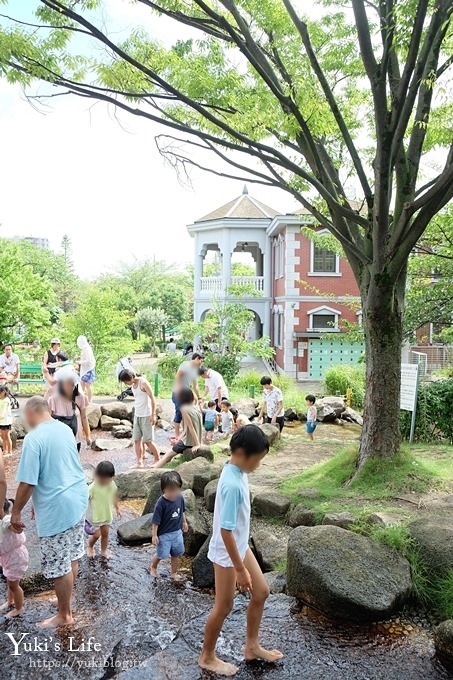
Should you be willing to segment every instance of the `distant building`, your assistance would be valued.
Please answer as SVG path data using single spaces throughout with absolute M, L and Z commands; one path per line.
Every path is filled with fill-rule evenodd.
M 49 248 L 49 241 L 47 238 L 43 238 L 37 237 L 30 236 L 26 237 L 23 237 L 23 241 L 24 240 L 34 245 L 42 248 L 47 249 Z

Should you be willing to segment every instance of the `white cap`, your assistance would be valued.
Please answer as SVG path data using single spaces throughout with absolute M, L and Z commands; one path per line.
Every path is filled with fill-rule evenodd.
M 50 342 L 51 345 L 57 344 L 61 344 L 60 339 L 58 338 L 53 338 Z

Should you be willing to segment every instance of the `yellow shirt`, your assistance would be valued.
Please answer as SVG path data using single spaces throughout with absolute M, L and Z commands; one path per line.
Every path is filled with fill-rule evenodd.
M 117 490 L 117 486 L 113 480 L 108 485 L 101 485 L 95 481 L 90 484 L 88 489 L 89 501 L 87 514 L 87 518 L 90 523 L 97 525 L 110 524 L 113 518 L 113 511 Z

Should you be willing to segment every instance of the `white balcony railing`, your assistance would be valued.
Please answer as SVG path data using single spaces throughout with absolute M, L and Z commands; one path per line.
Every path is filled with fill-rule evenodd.
M 201 277 L 200 282 L 200 293 L 207 296 L 212 295 L 218 295 L 223 293 L 230 285 L 239 286 L 243 286 L 247 288 L 253 287 L 257 292 L 264 293 L 264 277 L 260 276 L 232 276 L 229 284 L 225 286 L 223 278 L 219 277 Z

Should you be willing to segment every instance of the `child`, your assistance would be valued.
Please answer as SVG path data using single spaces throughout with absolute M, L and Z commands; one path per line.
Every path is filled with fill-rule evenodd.
M 284 412 L 282 391 L 272 384 L 272 379 L 268 376 L 262 376 L 260 383 L 263 387 L 263 402 L 260 413 L 260 419 L 263 419 L 267 423 L 278 426 L 282 432 L 284 425 Z M 266 412 L 266 418 L 264 419 L 264 412 Z
M 4 385 L 0 385 L 0 431 L 2 442 L 2 446 L 4 455 L 12 454 L 12 442 L 10 433 L 12 422 L 12 415 L 11 404 L 8 393 L 8 388 Z
M 226 439 L 232 434 L 234 423 L 234 417 L 231 411 L 231 403 L 227 400 L 223 400 L 220 405 L 221 413 L 221 424 L 222 428 L 223 438 Z
M 215 401 L 210 400 L 207 405 L 208 407 L 204 415 L 205 442 L 212 442 L 214 439 L 214 435 L 215 431 L 218 421 L 218 413 L 216 409 Z
M 108 549 L 108 543 L 109 531 L 113 518 L 113 508 L 115 508 L 117 517 L 121 517 L 117 495 L 117 487 L 114 481 L 115 471 L 113 464 L 109 461 L 101 461 L 96 468 L 94 481 L 89 485 L 88 492 L 89 500 L 87 512 L 86 530 L 90 537 L 88 543 L 87 553 L 89 557 L 95 557 L 95 552 L 94 547 L 99 538 L 101 539 L 101 556 L 105 558 L 111 558 L 111 553 Z
M 145 377 L 137 376 L 133 370 L 125 369 L 120 372 L 118 377 L 120 381 L 126 384 L 131 388 L 135 401 L 135 411 L 133 429 L 133 435 L 137 460 L 137 467 L 144 467 L 145 446 L 152 452 L 154 459 L 154 463 L 159 462 L 159 454 L 154 443 L 154 426 L 156 422 L 156 404 L 154 394 L 149 383 Z
M 161 485 L 162 495 L 158 500 L 154 508 L 152 524 L 152 544 L 157 547 L 156 553 L 151 562 L 150 572 L 153 577 L 158 577 L 157 567 L 160 561 L 167 559 L 170 555 L 171 563 L 171 574 L 173 579 L 179 580 L 178 570 L 179 566 L 179 559 L 184 553 L 183 532 L 189 531 L 185 515 L 185 506 L 184 499 L 181 493 L 182 479 L 178 472 L 173 470 L 164 473 L 161 478 Z
M 314 434 L 317 424 L 317 410 L 315 404 L 316 398 L 312 394 L 307 395 L 305 400 L 308 407 L 307 414 L 307 420 L 306 429 L 309 439 L 313 441 L 314 439 Z
M 183 428 L 180 440 L 173 441 L 172 448 L 163 455 L 158 463 L 153 464 L 153 468 L 158 468 L 166 466 L 175 456 L 183 454 L 196 453 L 200 448 L 202 442 L 203 432 L 203 427 L 202 412 L 192 390 L 188 388 L 184 388 L 179 391 L 177 396 L 179 406 L 181 411 Z
M 206 623 L 204 643 L 199 660 L 200 667 L 215 674 L 230 676 L 237 672 L 237 667 L 221 660 L 216 656 L 215 647 L 226 617 L 232 609 L 236 587 L 242 592 L 251 594 L 247 615 L 247 629 L 244 656 L 247 661 L 259 659 L 269 662 L 274 662 L 283 657 L 280 651 L 261 648 L 258 636 L 265 602 L 269 594 L 269 588 L 257 562 L 249 547 L 250 511 L 250 497 L 247 474 L 258 468 L 262 459 L 270 449 L 267 438 L 257 425 L 250 424 L 243 427 L 233 435 L 230 443 L 231 453 L 230 461 L 225 464 L 219 481 L 214 512 L 213 533 L 210 543 L 208 557 L 214 563 L 215 579 L 215 605 Z
M 10 499 L 6 499 L 3 510 L 6 514 L 0 522 L 0 565 L 2 566 L 3 574 L 7 580 L 8 592 L 6 602 L 0 606 L 0 611 L 12 607 L 14 608 L 6 614 L 6 618 L 11 618 L 16 617 L 22 614 L 24 610 L 24 594 L 20 582 L 24 575 L 28 567 L 29 557 L 28 551 L 25 545 L 26 540 L 24 532 L 18 534 L 12 531 L 10 524 L 11 516 L 11 512 L 14 501 Z

